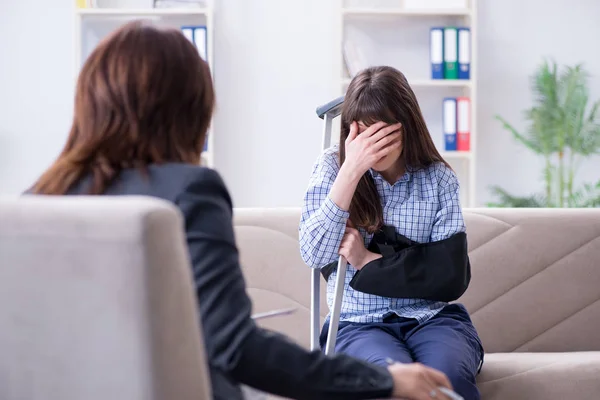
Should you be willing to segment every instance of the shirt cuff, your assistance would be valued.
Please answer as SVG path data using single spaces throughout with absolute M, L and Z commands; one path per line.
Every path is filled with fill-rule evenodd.
M 336 204 L 332 201 L 328 195 L 324 202 L 324 214 L 330 226 L 332 225 L 345 224 L 346 220 L 349 218 L 350 214 L 349 212 L 342 209 Z

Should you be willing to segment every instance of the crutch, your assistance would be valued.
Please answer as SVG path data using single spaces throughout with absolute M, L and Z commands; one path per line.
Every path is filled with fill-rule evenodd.
M 333 306 L 330 317 L 330 322 L 325 349 L 325 355 L 334 353 L 341 310 L 346 272 L 347 262 L 341 255 L 338 260 L 337 273 L 337 277 L 335 285 L 335 292 Z M 315 350 L 319 348 L 320 317 L 320 269 L 312 269 L 311 284 L 311 349 Z M 328 103 L 317 108 L 316 112 L 319 117 L 324 120 L 323 140 L 322 145 L 324 151 L 330 146 L 331 138 L 332 122 L 334 118 L 340 115 L 344 96 L 332 100 Z

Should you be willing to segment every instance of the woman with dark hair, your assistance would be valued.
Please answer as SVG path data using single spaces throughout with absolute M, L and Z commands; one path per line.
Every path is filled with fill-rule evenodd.
M 336 350 L 360 358 L 377 365 L 385 365 L 388 359 L 403 363 L 416 361 L 444 372 L 448 376 L 456 391 L 468 400 L 480 398 L 475 379 L 483 360 L 483 348 L 464 305 L 447 303 L 460 297 L 470 279 L 465 229 L 459 198 L 459 182 L 455 174 L 436 149 L 421 113 L 416 97 L 402 73 L 391 67 L 372 67 L 358 73 L 349 85 L 342 108 L 340 142 L 323 153 L 315 164 L 305 197 L 300 227 L 301 254 L 305 262 L 313 268 L 322 268 L 328 281 L 328 301 L 331 309 L 334 291 L 336 259 L 342 254 L 348 263 Z M 326 341 L 327 322 L 321 334 L 322 345 Z
M 215 101 L 210 71 L 192 44 L 177 30 L 163 30 L 140 22 L 128 23 L 101 43 L 86 60 L 77 83 L 73 124 L 65 146 L 58 158 L 33 186 L 31 193 L 47 195 L 148 195 L 168 200 L 177 205 L 183 214 L 212 384 L 214 399 L 232 400 L 241 399 L 240 383 L 288 398 L 307 399 L 357 399 L 398 397 L 423 400 L 437 386 L 451 386 L 443 374 L 419 364 L 380 367 L 343 355 L 328 358 L 317 352 L 310 353 L 280 335 L 257 328 L 251 317 L 251 302 L 247 295 L 235 242 L 232 221 L 232 202 L 221 178 L 215 171 L 198 166 Z

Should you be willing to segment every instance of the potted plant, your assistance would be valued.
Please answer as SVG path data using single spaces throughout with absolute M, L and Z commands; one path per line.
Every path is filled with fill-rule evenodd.
M 579 166 L 583 160 L 600 152 L 600 101 L 589 103 L 588 74 L 581 65 L 567 66 L 559 70 L 555 62 L 545 61 L 532 77 L 531 87 L 534 95 L 534 105 L 523 113 L 528 125 L 527 130 L 522 133 L 500 116 L 495 116 L 515 139 L 545 160 L 545 166 L 543 171 L 545 191 L 524 197 L 516 196 L 497 186 L 492 187 L 492 192 L 498 200 L 487 205 L 494 207 L 600 207 L 600 179 L 594 184 L 586 183 L 577 188 L 574 187 L 574 178 Z M 600 178 L 600 167 L 597 172 Z

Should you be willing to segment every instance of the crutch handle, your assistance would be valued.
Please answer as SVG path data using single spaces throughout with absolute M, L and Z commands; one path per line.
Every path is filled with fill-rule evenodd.
M 330 316 L 330 323 L 327 338 L 325 353 L 327 355 L 332 354 L 335 349 L 336 340 L 341 312 L 341 308 L 343 300 L 346 272 L 347 266 L 347 262 L 343 256 L 340 256 L 338 261 L 336 282 L 335 285 L 335 291 L 333 305 L 333 309 Z
M 317 107 L 316 111 L 319 118 L 323 119 L 326 114 L 331 114 L 332 119 L 336 117 L 341 113 L 341 109 L 344 101 L 344 96 L 341 96 L 321 106 Z

